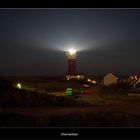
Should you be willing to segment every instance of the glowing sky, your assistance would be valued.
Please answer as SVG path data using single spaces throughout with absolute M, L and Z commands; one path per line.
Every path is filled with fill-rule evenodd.
M 77 51 L 77 68 L 79 72 L 83 72 L 87 74 L 105 74 L 109 72 L 119 74 L 140 73 L 140 66 L 139 62 L 140 58 L 139 51 L 140 53 L 140 9 L 0 9 L 0 74 L 3 75 L 64 75 L 67 71 L 67 58 L 65 53 L 72 45 Z

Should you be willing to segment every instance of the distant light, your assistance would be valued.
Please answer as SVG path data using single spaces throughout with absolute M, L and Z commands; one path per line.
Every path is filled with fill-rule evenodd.
M 17 83 L 16 87 L 19 89 L 21 89 L 21 84 L 19 83 Z
M 92 80 L 88 79 L 86 80 L 90 82 Z
M 95 84 L 96 84 L 96 81 L 95 80 L 87 79 L 87 81 L 92 83 Z
M 70 55 L 76 54 L 76 50 L 72 48 L 67 51 L 71 54 Z
M 96 84 L 96 81 L 92 81 L 92 83 Z
M 80 77 L 78 74 L 77 78 L 79 79 Z

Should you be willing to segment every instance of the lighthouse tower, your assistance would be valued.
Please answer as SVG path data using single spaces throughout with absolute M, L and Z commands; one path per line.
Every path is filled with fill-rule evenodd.
M 76 50 L 72 49 L 71 49 L 67 52 L 68 64 L 68 73 L 69 75 L 73 75 L 76 74 Z
M 67 55 L 68 63 L 68 71 L 66 75 L 66 79 L 68 80 L 73 79 L 78 80 L 86 78 L 85 77 L 83 74 L 77 73 L 76 66 L 76 50 L 75 49 L 71 49 L 65 54 Z

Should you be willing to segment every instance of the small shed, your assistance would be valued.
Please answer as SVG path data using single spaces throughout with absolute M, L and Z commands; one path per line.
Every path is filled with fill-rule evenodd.
M 113 74 L 112 73 L 108 73 L 105 77 L 104 75 L 103 81 L 103 85 L 107 86 L 113 84 L 117 84 L 119 78 Z

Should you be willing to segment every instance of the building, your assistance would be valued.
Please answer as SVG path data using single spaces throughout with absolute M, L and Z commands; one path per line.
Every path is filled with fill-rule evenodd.
M 117 84 L 119 78 L 113 74 L 112 73 L 108 73 L 105 77 L 104 75 L 103 81 L 103 85 L 107 86 L 113 84 Z
M 138 75 L 134 75 L 129 77 L 129 82 L 132 87 L 133 85 L 133 88 L 135 88 L 139 87 L 140 83 L 140 77 Z

